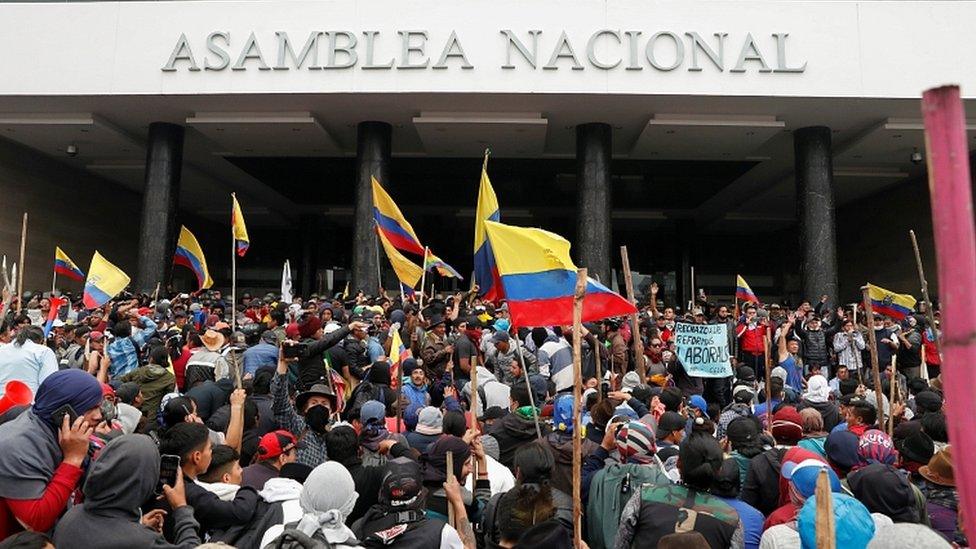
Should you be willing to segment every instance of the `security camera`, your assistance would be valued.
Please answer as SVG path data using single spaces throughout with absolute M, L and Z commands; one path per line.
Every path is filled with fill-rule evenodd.
M 919 164 L 923 162 L 923 157 L 916 147 L 910 156 L 910 161 L 914 164 Z
M 77 156 L 79 151 L 77 146 L 73 144 L 70 144 L 66 147 L 65 152 L 68 156 L 73 158 Z

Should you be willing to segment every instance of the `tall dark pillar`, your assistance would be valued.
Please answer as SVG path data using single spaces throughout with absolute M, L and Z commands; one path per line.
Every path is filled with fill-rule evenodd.
M 610 286 L 611 259 L 610 255 L 611 243 L 611 179 L 612 131 L 610 125 L 601 123 L 588 123 L 576 126 L 577 194 L 577 238 L 574 246 L 578 263 L 588 268 L 591 276 Z
M 184 138 L 184 127 L 175 124 L 156 122 L 149 125 L 145 174 L 145 181 L 138 247 L 138 267 L 135 285 L 136 290 L 150 292 L 154 290 L 157 283 L 167 284 L 172 267 L 177 235 L 177 220 Z
M 298 282 L 296 294 L 307 296 L 318 291 L 316 277 L 318 266 L 318 254 L 321 235 L 321 216 L 313 214 L 306 214 L 299 217 L 300 230 L 302 237 L 301 241 L 300 260 L 298 267 L 299 276 L 297 280 L 293 277 L 293 281 Z
M 797 213 L 800 229 L 801 271 L 803 275 L 803 298 L 813 301 L 825 294 L 830 296 L 832 302 L 839 303 L 835 228 L 834 201 L 832 174 L 831 130 L 827 127 L 817 126 L 798 129 L 794 133 L 795 171 L 797 202 Z
M 676 241 L 678 241 L 676 266 L 678 270 L 675 277 L 676 285 L 676 293 L 677 304 L 682 310 L 686 310 L 688 302 L 693 299 L 694 291 L 691 279 L 691 270 L 694 260 L 695 225 L 692 219 L 679 219 L 676 224 L 677 232 Z
M 367 121 L 358 124 L 357 148 L 357 178 L 355 192 L 353 243 L 352 293 L 361 290 L 375 296 L 378 290 L 377 269 L 377 241 L 374 229 L 371 177 L 375 177 L 381 184 L 389 182 L 389 170 L 391 151 L 391 125 L 385 122 Z

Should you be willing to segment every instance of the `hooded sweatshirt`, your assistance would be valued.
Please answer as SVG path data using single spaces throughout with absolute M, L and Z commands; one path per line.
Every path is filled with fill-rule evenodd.
M 489 433 L 497 440 L 500 452 L 499 461 L 507 467 L 512 468 L 514 455 L 518 448 L 536 439 L 535 424 L 530 412 L 528 417 L 519 410 L 506 415 L 496 422 Z M 543 436 L 547 435 L 550 429 L 546 424 L 540 424 Z
M 175 523 L 174 534 L 175 544 L 168 543 L 162 535 L 139 523 L 143 513 L 140 506 L 151 498 L 159 476 L 159 453 L 153 441 L 148 436 L 132 434 L 119 437 L 107 444 L 93 464 L 84 486 L 86 501 L 71 508 L 62 519 L 55 530 L 54 541 L 57 547 L 70 549 L 96 547 L 109 549 L 114 548 L 144 547 L 161 548 L 193 548 L 202 543 L 196 531 L 200 527 L 193 517 L 193 507 L 184 506 L 172 512 Z

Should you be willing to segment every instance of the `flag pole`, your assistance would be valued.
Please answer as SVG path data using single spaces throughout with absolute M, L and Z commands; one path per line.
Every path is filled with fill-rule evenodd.
M 944 359 L 941 371 L 946 395 L 946 408 L 950 438 L 957 455 L 971 455 L 976 445 L 976 433 L 970 428 L 972 417 L 967 403 L 972 400 L 972 389 L 976 382 L 976 373 L 969 367 L 976 359 L 976 318 L 971 317 L 976 304 L 976 232 L 974 228 L 972 194 L 964 108 L 958 86 L 945 86 L 924 92 L 922 101 L 932 213 L 943 321 L 942 351 Z M 961 466 L 956 474 L 965 524 L 976 525 L 976 470 Z
M 914 230 L 910 230 L 909 232 L 913 247 L 916 263 L 921 285 L 921 291 L 926 310 L 926 319 L 932 331 L 933 337 L 933 341 L 940 356 L 942 352 L 941 347 L 940 338 L 936 332 L 933 307 L 929 296 L 927 279 L 926 279 L 920 255 L 919 248 Z
M 521 369 L 526 383 L 533 414 L 533 419 L 538 440 L 542 438 L 537 408 L 535 402 L 534 394 L 526 367 L 523 355 L 521 342 L 517 338 L 517 331 L 515 343 L 520 362 Z
M 427 260 L 429 248 L 425 246 L 422 267 L 423 265 L 423 270 L 421 278 L 421 291 L 419 299 L 419 304 L 418 308 L 423 309 L 424 296 L 426 288 L 425 285 L 427 269 Z
M 573 464 L 573 480 L 572 493 L 573 501 L 574 547 L 582 547 L 581 500 L 581 479 L 582 443 L 580 435 L 582 430 L 581 419 L 581 402 L 582 394 L 581 361 L 582 316 L 587 280 L 587 268 L 577 269 L 577 274 L 574 295 L 573 320 L 573 377 L 574 381 L 573 394 Z M 621 247 L 625 263 L 625 268 L 629 281 L 629 270 L 626 261 L 626 247 Z M 632 287 L 629 283 L 629 296 L 632 297 Z
M 19 258 L 20 272 L 16 282 L 17 284 L 17 306 L 16 311 L 19 315 L 22 309 L 23 289 L 23 282 L 26 271 L 25 264 L 25 258 L 27 231 L 28 216 L 27 212 L 24 212 L 23 216 Z
M 876 398 L 878 421 L 879 427 L 884 426 L 883 401 L 884 396 L 880 380 L 879 363 L 876 334 L 873 327 L 868 330 L 870 359 L 871 357 L 872 376 Z M 862 286 L 862 293 L 863 304 L 865 311 L 865 319 L 869 322 L 874 318 L 873 313 L 873 308 L 870 297 L 870 291 L 868 286 Z M 856 353 L 856 348 L 852 349 Z
M 470 423 L 469 428 L 477 432 L 479 427 L 477 410 L 478 408 L 478 378 L 477 365 L 475 362 L 470 369 L 470 388 L 471 392 L 470 403 Z M 472 476 L 474 480 L 472 486 L 477 479 L 479 471 L 478 464 L 478 459 L 472 460 Z
M 446 451 L 446 477 L 448 481 L 454 477 L 453 455 L 453 451 Z M 448 524 L 453 528 L 455 528 L 455 513 L 453 504 L 448 500 Z M 473 487 L 477 479 L 475 479 L 472 485 Z
M 646 384 L 646 369 L 645 362 L 643 358 L 643 346 L 640 334 L 638 315 L 636 311 L 630 315 L 632 326 L 631 340 L 636 367 L 638 373 L 642 384 Z M 632 278 L 629 261 L 627 246 L 625 245 L 620 247 L 627 297 L 629 302 L 636 305 Z
M 232 193 L 232 224 L 231 228 L 232 244 L 231 248 L 232 256 L 232 260 L 231 295 L 232 299 L 231 314 L 231 331 L 236 330 L 236 245 L 236 236 L 234 230 L 234 214 L 233 202 L 236 198 L 236 193 Z
M 58 271 L 54 270 L 52 280 L 52 287 L 51 294 L 53 297 L 56 291 L 56 286 L 57 272 Z

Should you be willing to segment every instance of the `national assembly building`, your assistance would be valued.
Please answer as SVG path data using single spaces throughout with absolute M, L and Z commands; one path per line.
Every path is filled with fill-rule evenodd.
M 469 287 L 478 185 L 485 165 L 505 223 L 546 229 L 570 239 L 577 264 L 622 289 L 620 246 L 625 246 L 641 292 L 654 279 L 668 303 L 687 303 L 699 290 L 731 300 L 736 273 L 745 276 L 760 299 L 795 303 L 825 294 L 855 302 L 865 281 L 916 295 L 919 284 L 908 230 L 915 229 L 934 293 L 936 280 L 920 96 L 926 88 L 959 83 L 970 114 L 970 150 L 976 149 L 976 48 L 969 36 L 976 21 L 976 3 L 956 1 L 624 0 L 268 0 L 188 1 L 0 3 L 0 250 L 11 263 L 19 253 L 23 211 L 29 213 L 24 289 L 48 290 L 56 245 L 85 269 L 95 249 L 132 276 L 132 289 L 150 292 L 157 285 L 196 290 L 192 272 L 172 264 L 181 225 L 196 233 L 218 288 L 231 285 L 230 193 L 237 193 L 250 234 L 250 253 L 237 261 L 238 288 L 262 293 L 279 287 L 283 262 L 289 259 L 297 294 L 397 287 L 396 277 L 376 243 L 370 178 L 380 181 L 424 243 L 464 275 L 464 280 L 437 278 L 437 290 Z M 67 281 L 62 286 L 76 294 L 81 285 Z

